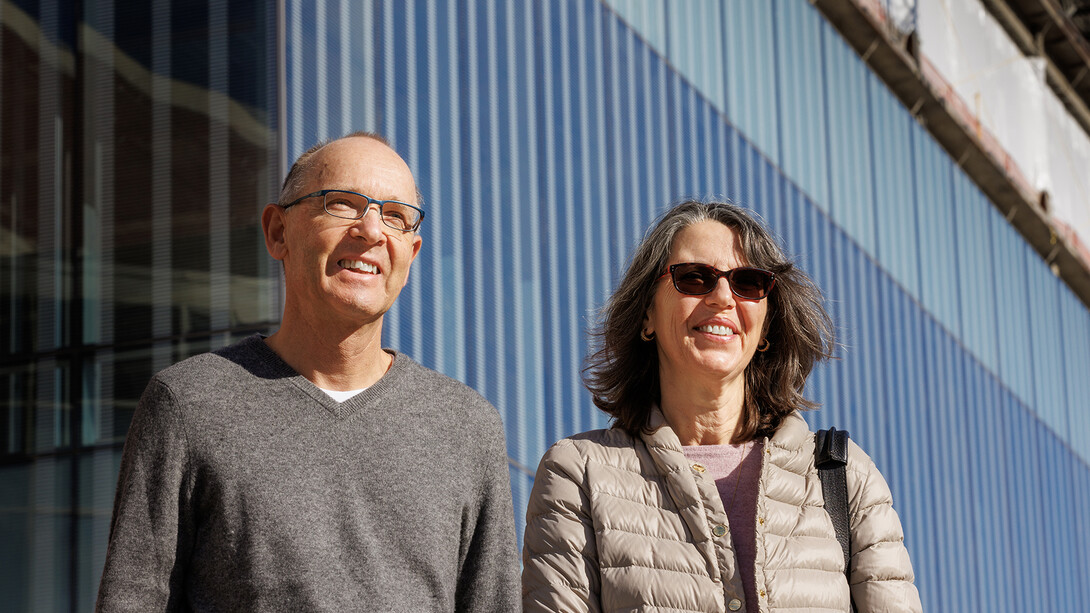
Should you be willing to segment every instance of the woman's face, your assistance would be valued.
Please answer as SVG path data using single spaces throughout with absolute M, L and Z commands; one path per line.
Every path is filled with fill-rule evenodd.
M 676 290 L 668 274 L 658 280 L 653 298 L 644 322 L 644 330 L 654 333 L 659 359 L 660 377 L 664 385 L 695 377 L 707 377 L 725 382 L 733 381 L 743 374 L 761 340 L 768 308 L 767 299 L 751 300 L 738 297 L 731 292 L 726 278 L 721 278 L 711 293 L 699 296 L 684 295 Z M 684 228 L 676 237 L 667 265 L 691 262 L 707 264 L 724 271 L 747 265 L 743 258 L 735 232 L 720 222 L 708 220 Z

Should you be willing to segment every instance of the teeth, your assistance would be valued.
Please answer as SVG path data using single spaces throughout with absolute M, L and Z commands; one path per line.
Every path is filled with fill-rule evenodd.
M 340 266 L 347 269 L 352 269 L 374 274 L 378 274 L 378 269 L 376 265 L 353 260 L 342 260 L 338 262 Z
M 729 327 L 720 325 L 706 325 L 698 328 L 699 331 L 721 336 L 729 336 L 733 335 L 733 331 Z

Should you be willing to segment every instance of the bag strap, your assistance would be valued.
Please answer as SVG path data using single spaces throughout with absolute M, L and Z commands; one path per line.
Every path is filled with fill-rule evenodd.
M 822 486 L 825 508 L 831 518 L 836 534 L 837 539 L 842 548 L 845 562 L 845 575 L 850 579 L 850 528 L 846 474 L 847 453 L 849 436 L 848 432 L 831 427 L 827 430 L 822 430 L 815 433 L 815 462 Z

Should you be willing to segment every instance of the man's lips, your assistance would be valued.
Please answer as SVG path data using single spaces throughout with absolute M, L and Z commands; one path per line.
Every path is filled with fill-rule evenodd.
M 377 265 L 357 260 L 343 259 L 338 261 L 338 265 L 342 268 L 350 270 L 379 275 L 379 269 Z

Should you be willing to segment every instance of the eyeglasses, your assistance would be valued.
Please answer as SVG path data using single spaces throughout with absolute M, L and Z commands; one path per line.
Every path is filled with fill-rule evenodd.
M 720 277 L 725 277 L 732 292 L 739 297 L 751 300 L 759 300 L 767 297 L 775 284 L 775 274 L 759 268 L 743 267 L 722 271 L 710 265 L 698 263 L 678 263 L 670 266 L 659 278 L 670 275 L 676 290 L 682 294 L 696 296 L 708 294 L 714 290 Z
M 415 231 L 419 226 L 424 216 L 424 211 L 418 207 L 403 202 L 392 200 L 378 200 L 356 192 L 341 190 L 321 190 L 303 196 L 283 206 L 286 209 L 306 199 L 314 197 L 322 197 L 324 211 L 331 216 L 344 219 L 357 220 L 363 218 L 374 204 L 378 207 L 381 221 L 387 226 L 403 232 Z

